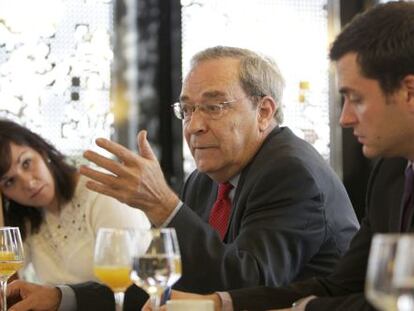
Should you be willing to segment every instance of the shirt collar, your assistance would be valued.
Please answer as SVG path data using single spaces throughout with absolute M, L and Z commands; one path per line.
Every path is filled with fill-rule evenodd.
M 233 187 L 233 189 L 236 189 L 240 178 L 240 173 L 234 176 L 228 181 Z

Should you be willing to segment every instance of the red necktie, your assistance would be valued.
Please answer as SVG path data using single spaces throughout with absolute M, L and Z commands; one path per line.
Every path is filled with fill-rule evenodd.
M 217 230 L 220 235 L 223 241 L 225 235 L 227 231 L 231 209 L 231 202 L 229 197 L 229 193 L 233 187 L 230 183 L 223 183 L 219 185 L 217 198 L 214 204 L 209 217 L 209 223 L 213 228 Z
M 412 217 L 414 205 L 414 172 L 412 166 L 413 165 L 409 165 L 406 170 L 405 173 L 405 181 L 403 199 L 403 209 L 402 228 L 401 228 L 403 232 L 408 231 L 410 228 L 410 223 L 409 223 Z

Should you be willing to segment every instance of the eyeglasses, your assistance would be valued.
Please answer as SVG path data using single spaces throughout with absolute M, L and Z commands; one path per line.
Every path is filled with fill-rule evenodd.
M 189 104 L 183 104 L 179 102 L 174 103 L 171 107 L 172 107 L 175 115 L 178 119 L 182 120 L 187 121 L 191 118 L 193 113 L 197 110 L 202 113 L 206 117 L 216 120 L 222 117 L 225 109 L 232 103 L 236 102 L 241 99 L 236 99 L 229 101 L 221 102 L 213 104 L 214 103 L 204 103 L 191 105 Z

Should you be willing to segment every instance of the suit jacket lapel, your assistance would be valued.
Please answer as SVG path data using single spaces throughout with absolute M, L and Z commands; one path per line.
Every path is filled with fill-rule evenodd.
M 395 208 L 391 208 L 390 213 L 390 217 L 389 221 L 390 227 L 391 232 L 400 232 L 402 223 L 403 205 L 402 199 L 403 195 L 404 185 L 404 171 L 406 164 L 404 161 L 401 161 L 401 167 L 398 168 L 399 173 L 396 181 L 395 182 L 396 191 L 393 191 L 393 202 L 395 202 Z

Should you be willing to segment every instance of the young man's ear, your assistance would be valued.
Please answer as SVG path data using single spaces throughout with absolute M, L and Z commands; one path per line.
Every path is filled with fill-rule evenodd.
M 414 74 L 410 74 L 405 77 L 402 82 L 403 86 L 403 87 L 406 91 L 406 99 L 409 106 L 410 110 L 414 112 Z
M 258 104 L 258 112 L 259 126 L 261 131 L 265 131 L 275 120 L 274 121 L 274 116 L 279 108 L 278 102 L 277 104 L 274 99 L 269 96 L 264 96 L 266 97 L 261 98 Z

